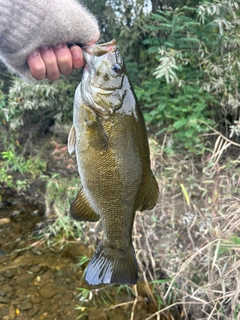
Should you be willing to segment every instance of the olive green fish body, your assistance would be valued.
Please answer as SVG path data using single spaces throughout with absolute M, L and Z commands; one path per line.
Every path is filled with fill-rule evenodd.
M 156 203 L 158 194 L 158 186 L 150 168 L 149 149 L 145 125 L 143 117 L 127 75 L 122 59 L 113 41 L 100 47 L 107 46 L 107 50 L 103 50 L 100 57 L 95 52 L 87 53 L 85 58 L 87 62 L 85 77 L 77 89 L 75 95 L 73 129 L 69 138 L 69 151 L 76 149 L 77 162 L 83 188 L 71 206 L 71 215 L 78 220 L 84 220 L 97 221 L 101 216 L 104 232 L 104 236 L 101 244 L 89 264 L 86 273 L 86 279 L 90 284 L 109 283 L 137 283 L 137 265 L 132 244 L 132 229 L 136 210 L 142 210 L 154 207 Z M 114 72 L 114 68 L 120 69 Z

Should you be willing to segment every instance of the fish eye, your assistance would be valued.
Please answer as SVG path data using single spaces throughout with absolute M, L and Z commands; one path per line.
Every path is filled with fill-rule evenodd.
M 121 70 L 121 66 L 119 64 L 115 63 L 114 65 L 113 63 L 112 69 L 117 73 Z

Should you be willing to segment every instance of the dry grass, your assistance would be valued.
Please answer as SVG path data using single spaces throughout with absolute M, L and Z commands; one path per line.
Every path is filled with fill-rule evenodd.
M 211 162 L 212 157 L 197 168 L 193 160 L 182 160 L 173 157 L 169 158 L 161 153 L 154 143 L 152 149 L 154 169 L 159 175 L 160 188 L 161 192 L 159 202 L 155 209 L 148 213 L 138 213 L 134 230 L 134 240 L 141 272 L 153 286 L 153 291 L 156 299 L 161 301 L 161 309 L 146 319 L 155 319 L 168 310 L 172 310 L 179 306 L 178 315 L 173 319 L 182 319 L 235 320 L 240 319 L 240 223 L 239 215 L 240 211 L 240 200 L 238 196 L 240 188 L 240 160 L 228 159 Z M 164 275 L 171 278 L 170 282 L 161 283 L 161 279 Z
M 129 312 L 129 319 L 135 320 L 142 309 L 148 309 L 147 315 L 142 319 L 179 320 L 240 320 L 240 306 L 240 215 L 240 160 L 233 156 L 222 159 L 223 151 L 220 146 L 226 146 L 219 139 L 212 156 L 196 160 L 190 160 L 176 155 L 171 157 L 165 154 L 162 147 L 153 140 L 151 142 L 152 167 L 159 181 L 160 193 L 158 204 L 154 209 L 148 212 L 138 212 L 134 223 L 133 240 L 139 265 L 141 282 L 133 288 L 134 292 L 130 301 L 112 304 L 104 309 L 106 313 L 126 307 Z M 90 250 L 95 250 L 102 237 L 101 223 L 85 223 L 81 225 L 82 234 L 81 242 L 87 245 Z

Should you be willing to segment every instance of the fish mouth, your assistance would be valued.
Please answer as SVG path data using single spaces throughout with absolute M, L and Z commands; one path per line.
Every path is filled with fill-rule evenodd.
M 101 44 L 96 44 L 89 46 L 84 46 L 82 49 L 91 55 L 97 56 L 101 56 L 112 52 L 116 51 L 117 47 L 117 44 L 115 39 L 114 39 L 109 42 Z

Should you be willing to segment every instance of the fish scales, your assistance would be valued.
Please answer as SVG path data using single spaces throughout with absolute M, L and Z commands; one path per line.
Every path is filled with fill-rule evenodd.
M 136 210 L 141 210 L 153 208 L 157 202 L 158 194 L 158 186 L 150 168 L 149 149 L 146 129 L 142 113 L 139 107 L 122 58 L 117 48 L 115 39 L 108 43 L 84 48 L 84 56 L 86 61 L 82 81 L 76 90 L 74 104 L 73 126 L 69 135 L 69 152 L 76 151 L 78 168 L 83 188 L 72 203 L 70 211 L 74 219 L 85 221 L 96 221 L 101 218 L 104 232 L 102 242 L 92 258 L 86 270 L 86 279 L 89 284 L 96 285 L 103 283 L 123 283 L 134 284 L 137 280 L 137 264 L 132 243 L 132 230 Z

